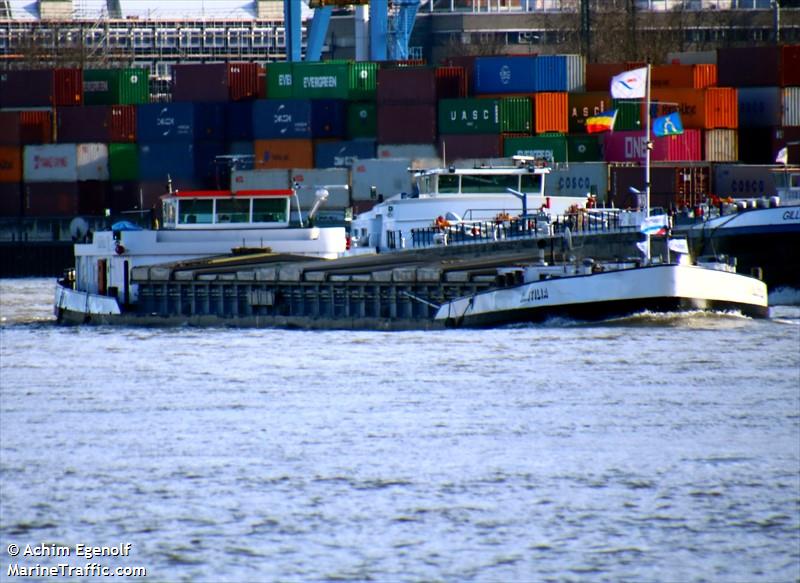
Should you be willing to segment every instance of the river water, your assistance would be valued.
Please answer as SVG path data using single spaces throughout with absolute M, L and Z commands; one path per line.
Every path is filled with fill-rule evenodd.
M 17 580 L 21 570 L 69 564 L 73 575 L 93 575 L 91 563 L 110 568 L 144 567 L 151 581 L 736 581 L 797 582 L 800 578 L 800 307 L 776 306 L 769 322 L 734 315 L 640 316 L 592 327 L 565 322 L 487 331 L 363 332 L 85 327 L 57 328 L 51 314 L 53 279 L 0 280 L 0 580 Z M 102 546 L 125 555 L 87 558 L 80 545 Z

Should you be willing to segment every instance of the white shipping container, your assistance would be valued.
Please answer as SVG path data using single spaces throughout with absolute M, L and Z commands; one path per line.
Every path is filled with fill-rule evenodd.
M 236 170 L 231 173 L 231 190 L 235 192 L 246 190 L 273 189 L 285 189 L 290 188 L 290 171 L 285 169 L 262 169 L 260 170 Z
M 412 160 L 423 159 L 438 159 L 438 154 L 436 150 L 436 146 L 432 144 L 378 144 L 376 150 L 376 157 L 381 159 L 388 158 L 408 158 Z
M 46 144 L 42 145 L 29 145 L 24 148 L 23 175 L 25 182 L 74 182 L 78 180 L 77 165 L 77 152 L 75 144 Z
M 85 143 L 76 145 L 77 155 L 77 177 L 78 181 L 106 181 L 110 179 L 109 174 L 109 168 L 108 145 L 101 143 Z
M 795 127 L 800 126 L 800 87 L 788 87 L 783 90 L 782 101 L 783 106 L 782 117 L 782 127 Z
M 717 64 L 717 54 L 715 50 L 710 51 L 698 51 L 676 52 L 671 52 L 667 53 L 666 63 L 676 63 L 684 65 L 707 64 Z
M 776 195 L 776 189 L 773 171 L 780 166 L 774 165 L 719 164 L 714 166 L 712 192 L 722 198 L 731 197 L 736 199 L 770 197 Z
M 573 93 L 585 92 L 585 58 L 581 55 L 573 55 L 565 55 L 566 59 L 567 91 Z
M 545 176 L 545 195 L 550 196 L 556 196 L 583 197 L 590 193 L 596 195 L 598 204 L 604 204 L 608 197 L 608 164 L 604 162 L 580 162 L 561 166 L 552 169 L 549 175 Z
M 398 158 L 388 159 L 361 160 L 351 168 L 352 201 L 371 201 L 370 187 L 375 186 L 377 195 L 386 199 L 403 192 L 410 193 L 412 186 L 411 173 L 409 169 L 412 160 L 405 158 Z
M 738 130 L 732 129 L 714 129 L 705 131 L 704 158 L 706 161 L 717 162 L 733 162 L 738 160 Z
M 316 200 L 316 191 L 318 187 L 328 185 L 328 199 L 320 206 L 320 211 L 342 210 L 351 206 L 349 188 L 336 188 L 332 186 L 350 186 L 350 168 L 328 168 L 326 169 L 292 169 L 290 173 L 292 183 L 299 184 L 298 194 L 301 210 L 311 209 Z

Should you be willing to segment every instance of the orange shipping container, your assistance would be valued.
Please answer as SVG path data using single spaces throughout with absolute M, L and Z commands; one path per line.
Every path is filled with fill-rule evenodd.
M 20 111 L 20 141 L 22 145 L 52 143 L 53 129 L 53 118 L 51 112 L 47 110 Z
M 670 88 L 674 89 L 679 88 L 692 88 L 699 89 L 716 85 L 716 64 L 695 65 L 669 64 L 671 65 L 661 65 L 652 67 L 652 77 L 651 88 L 655 89 Z
M 717 88 L 713 87 L 704 89 L 656 89 L 652 91 L 653 111 L 654 115 L 664 115 L 677 110 L 681 116 L 684 128 L 701 129 L 712 129 L 721 128 L 736 129 L 738 125 L 738 101 L 736 88 Z
M 83 74 L 82 69 L 76 68 L 62 68 L 53 70 L 53 105 L 58 106 L 76 106 L 83 104 Z
M 254 145 L 254 169 L 270 169 L 313 168 L 313 140 L 299 139 L 274 139 L 272 140 L 255 140 Z
M 569 129 L 568 96 L 567 92 L 558 92 L 548 93 L 535 93 L 534 117 L 535 115 L 535 134 L 551 132 L 567 133 Z
M 0 149 L 0 183 L 5 183 L 20 182 L 22 179 L 22 148 L 13 146 L 2 146 Z

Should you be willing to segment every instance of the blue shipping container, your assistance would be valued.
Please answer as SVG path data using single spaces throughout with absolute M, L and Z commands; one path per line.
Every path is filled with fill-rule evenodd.
M 520 93 L 530 93 L 536 91 L 536 82 L 535 69 L 536 57 L 481 57 L 475 59 L 473 82 L 475 94 Z
M 190 141 L 176 142 L 162 142 L 139 143 L 139 157 L 140 179 L 147 181 L 162 181 L 165 185 L 168 176 L 176 180 L 192 180 L 195 174 L 194 159 L 194 143 Z
M 546 55 L 535 58 L 535 83 L 537 92 L 545 92 L 550 91 L 563 92 L 568 90 L 567 79 L 567 58 L 563 55 Z
M 224 104 L 184 102 L 179 103 L 141 104 L 137 106 L 137 140 L 144 143 L 186 141 L 203 139 L 212 140 L 220 140 L 224 138 L 225 118 Z
M 237 101 L 228 103 L 226 107 L 225 140 L 232 142 L 253 140 L 253 101 Z
M 339 138 L 346 136 L 346 107 L 347 103 L 345 100 L 333 99 L 319 99 L 312 101 L 311 105 L 312 135 L 313 138 Z
M 316 168 L 347 167 L 352 165 L 363 159 L 371 159 L 376 157 L 376 144 L 375 140 L 350 140 L 352 141 L 330 142 L 322 142 L 315 145 L 315 164 Z
M 194 176 L 199 185 L 203 187 L 213 189 L 222 188 L 224 184 L 229 183 L 229 170 L 227 166 L 223 165 L 217 165 L 215 162 L 216 157 L 226 153 L 226 148 L 224 142 L 212 141 L 199 141 L 194 143 Z
M 739 127 L 751 128 L 756 127 L 775 127 L 781 125 L 781 89 L 777 87 L 742 87 L 737 89 L 738 102 Z
M 253 139 L 299 139 L 312 137 L 311 124 L 311 100 L 290 99 L 286 100 L 266 99 L 253 102 Z

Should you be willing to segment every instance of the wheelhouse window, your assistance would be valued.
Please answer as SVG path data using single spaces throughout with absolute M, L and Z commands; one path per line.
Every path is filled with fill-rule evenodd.
M 253 199 L 253 222 L 274 222 L 283 223 L 287 222 L 288 210 L 288 198 L 276 198 L 272 199 Z
M 442 174 L 439 175 L 438 188 L 438 193 L 455 193 L 459 192 L 459 175 Z
M 511 175 L 464 175 L 462 178 L 462 193 L 505 193 L 507 188 L 518 189 L 518 180 L 517 176 Z
M 213 217 L 213 200 L 195 199 L 180 200 L 179 224 L 211 224 Z
M 245 223 L 250 222 L 250 199 L 240 199 L 233 198 L 229 199 L 217 199 L 216 204 L 216 223 Z
M 528 175 L 523 175 L 521 178 L 521 190 L 526 193 L 537 192 L 541 191 L 542 181 L 542 175 L 530 174 Z

